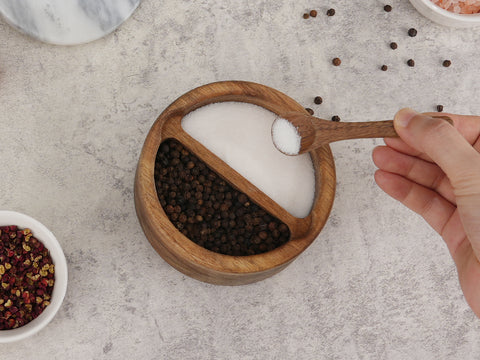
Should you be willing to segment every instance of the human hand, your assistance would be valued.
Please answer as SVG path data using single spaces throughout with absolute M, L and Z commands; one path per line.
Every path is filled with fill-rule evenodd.
M 420 114 L 410 109 L 402 109 L 395 116 L 394 121 L 395 129 L 401 138 L 385 138 L 385 146 L 376 147 L 372 153 L 374 162 L 379 169 L 375 174 L 375 179 L 380 188 L 386 193 L 423 217 L 444 239 L 456 265 L 461 286 L 468 303 L 476 315 L 480 318 L 480 117 L 445 114 L 453 119 L 454 126 L 440 119 L 430 117 L 439 113 Z

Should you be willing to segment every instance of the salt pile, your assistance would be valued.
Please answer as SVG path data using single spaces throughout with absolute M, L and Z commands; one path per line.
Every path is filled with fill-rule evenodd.
M 435 4 L 442 8 L 454 13 L 463 14 L 475 14 L 480 12 L 480 0 L 430 0 Z
M 301 137 L 298 132 L 296 127 L 292 123 L 287 120 L 282 118 L 279 118 L 274 121 L 272 128 L 272 137 L 274 145 L 282 152 L 289 155 L 296 155 L 299 153 L 301 145 Z
M 278 151 L 272 141 L 272 126 L 277 115 L 259 106 L 238 102 L 224 102 L 204 106 L 190 113 L 182 119 L 182 126 L 185 131 L 201 143 L 292 215 L 303 219 L 310 213 L 315 195 L 315 175 L 312 161 L 309 154 L 303 154 L 295 156 L 287 156 Z

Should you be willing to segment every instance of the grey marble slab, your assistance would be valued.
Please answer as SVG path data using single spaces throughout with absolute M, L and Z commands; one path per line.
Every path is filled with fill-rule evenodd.
M 179 96 L 197 86 L 215 81 L 237 79 L 257 82 L 279 89 L 326 119 L 336 114 L 344 121 L 390 120 L 400 107 L 409 106 L 421 111 L 433 111 L 438 103 L 450 112 L 480 114 L 479 30 L 456 30 L 435 25 L 417 13 L 407 0 L 391 0 L 392 13 L 383 12 L 384 0 L 360 0 L 323 2 L 280 0 L 184 0 L 166 1 L 144 0 L 130 19 L 109 36 L 83 46 L 57 47 L 29 39 L 0 19 L 0 208 L 24 212 L 40 220 L 56 235 L 64 250 L 69 266 L 69 285 L 64 304 L 55 318 L 43 331 L 24 342 L 0 346 L 0 359 L 54 359 L 147 359 L 310 360 L 329 359 L 480 359 L 480 323 L 465 302 L 450 255 L 442 239 L 419 217 L 381 192 L 374 182 L 371 151 L 382 140 L 353 140 L 332 145 L 338 180 L 335 202 L 328 223 L 313 244 L 284 271 L 264 281 L 243 287 L 216 287 L 187 278 L 162 261 L 146 239 L 138 223 L 133 202 L 133 181 L 138 158 L 147 132 L 160 113 Z M 317 8 L 318 18 L 302 19 L 303 12 Z M 334 56 L 343 59 L 340 68 L 330 65 Z M 331 6 L 337 10 L 333 18 L 323 15 Z M 414 39 L 406 34 L 411 26 L 419 31 Z M 324 103 L 316 107 L 312 98 L 321 95 Z M 413 69 L 405 64 L 411 57 L 417 63 Z M 447 58 L 453 62 L 448 69 L 440 64 Z M 390 41 L 398 42 L 398 50 L 389 49 Z M 384 63 L 390 68 L 385 73 L 379 69 Z
M 65 45 L 73 45 L 93 41 L 111 32 L 127 19 L 137 7 L 141 0 L 0 0 L 0 12 L 12 25 L 30 36 L 49 43 Z

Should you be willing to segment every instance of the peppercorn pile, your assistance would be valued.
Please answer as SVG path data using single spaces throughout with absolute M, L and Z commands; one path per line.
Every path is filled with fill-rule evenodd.
M 40 241 L 34 237 L 29 229 L 19 229 L 14 225 L 0 227 L 0 330 L 6 330 L 15 328 L 25 325 L 40 315 L 49 304 L 54 284 L 54 265 L 48 251 Z
M 178 230 L 195 243 L 209 250 L 222 254 L 240 256 L 260 254 L 274 249 L 287 242 L 290 237 L 290 231 L 286 225 L 255 204 L 243 193 L 236 190 L 209 168 L 199 159 L 183 147 L 177 140 L 168 139 L 161 144 L 157 153 L 155 168 L 155 182 L 159 200 L 168 217 Z

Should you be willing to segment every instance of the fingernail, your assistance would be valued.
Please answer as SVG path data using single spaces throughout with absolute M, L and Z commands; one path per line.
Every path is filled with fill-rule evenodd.
M 404 108 L 397 112 L 397 113 L 394 118 L 394 120 L 395 124 L 401 127 L 407 127 L 410 121 L 414 116 L 418 114 L 419 113 L 410 108 Z

